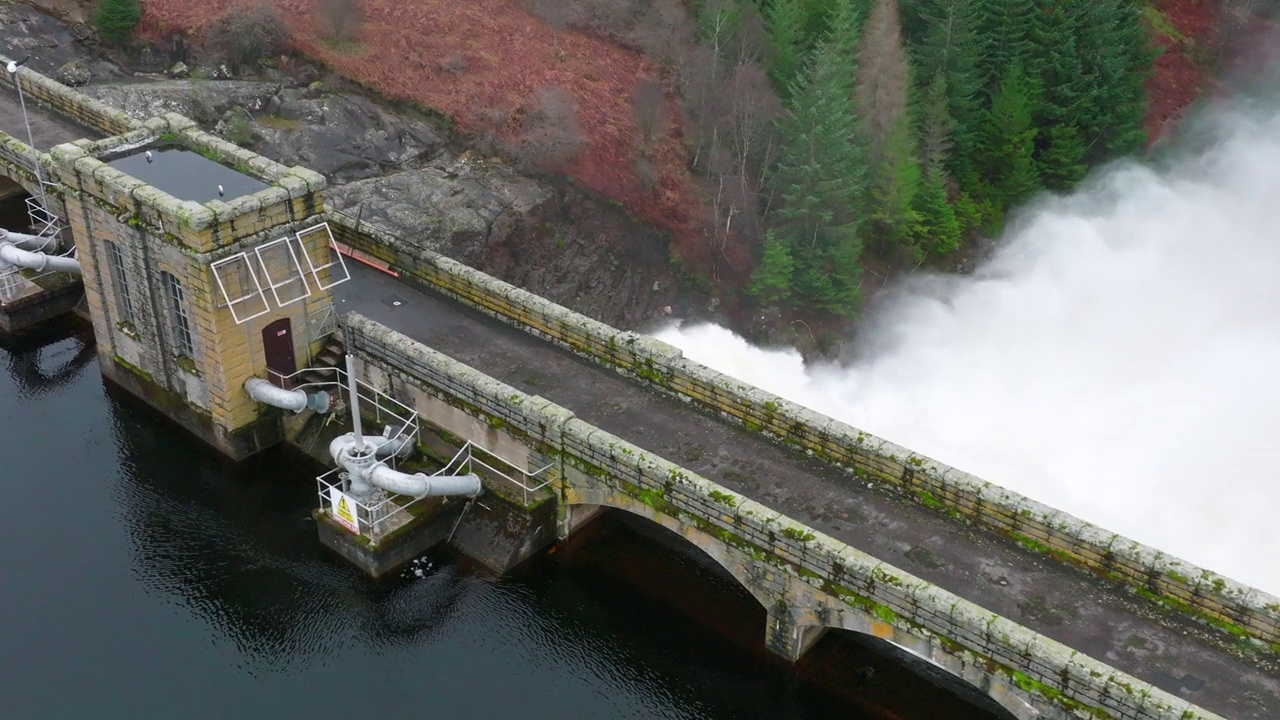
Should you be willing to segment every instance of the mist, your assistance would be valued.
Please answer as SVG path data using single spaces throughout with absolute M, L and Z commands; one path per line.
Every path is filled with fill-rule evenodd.
M 1018 218 L 993 258 L 968 277 L 914 277 L 897 288 L 858 335 L 858 360 L 846 367 L 806 365 L 796 352 L 758 349 L 718 325 L 671 327 L 654 334 L 697 361 L 1076 516 L 1265 591 L 1280 595 L 1280 369 L 1280 112 L 1275 108 L 1238 104 L 1203 115 L 1155 165 L 1121 164 L 1103 170 L 1074 195 L 1039 201 Z

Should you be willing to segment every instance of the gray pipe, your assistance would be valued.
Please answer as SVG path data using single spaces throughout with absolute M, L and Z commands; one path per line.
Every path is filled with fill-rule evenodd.
M 347 353 L 345 359 L 350 408 L 354 431 L 353 436 L 355 446 L 358 452 L 363 453 L 365 448 L 361 424 L 362 420 L 359 404 L 359 396 L 358 385 L 355 373 L 355 358 L 353 354 Z
M 476 474 L 456 475 L 435 475 L 431 476 L 421 473 L 410 475 L 396 471 L 380 463 L 370 468 L 366 477 L 370 483 L 387 491 L 415 497 L 460 495 L 470 497 L 478 496 L 481 491 L 481 481 Z
M 71 273 L 79 275 L 82 271 L 76 258 L 49 255 L 41 252 L 35 252 L 22 249 L 11 243 L 1 243 L 0 248 L 0 262 L 19 267 L 42 271 L 46 270 Z
M 41 250 L 49 244 L 54 238 L 50 237 L 15 232 L 0 228 L 0 244 L 6 243 L 10 243 L 24 249 L 35 250 Z
M 390 425 L 386 425 L 381 436 L 382 440 L 375 445 L 375 456 L 382 459 L 394 456 L 399 457 L 407 457 L 413 449 L 413 439 L 410 435 L 402 433 L 394 436 L 395 428 Z
M 376 487 L 393 493 L 415 497 L 458 495 L 474 497 L 482 493 L 482 485 L 478 476 L 472 473 L 464 475 L 427 475 L 423 473 L 408 474 L 391 469 L 370 452 L 367 445 L 362 448 L 356 445 L 355 433 L 347 433 L 332 440 L 329 449 L 335 463 L 347 471 L 352 494 L 358 496 L 366 494 Z M 381 446 L 385 447 L 395 444 L 394 440 Z
M 310 409 L 322 414 L 327 412 L 330 406 L 330 397 L 326 392 L 307 393 L 301 390 L 288 390 L 277 386 L 262 378 L 252 377 L 245 382 L 244 389 L 255 401 L 297 413 Z

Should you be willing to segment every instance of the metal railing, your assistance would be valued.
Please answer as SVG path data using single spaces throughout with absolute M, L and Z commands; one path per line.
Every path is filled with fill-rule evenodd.
M 317 477 L 317 492 L 321 509 L 354 533 L 374 542 L 412 520 L 414 506 L 426 498 L 412 498 L 377 490 L 362 500 L 348 494 L 349 481 L 343 468 L 335 468 Z M 459 475 L 473 473 L 484 479 L 500 480 L 518 487 L 527 506 L 530 493 L 545 489 L 552 481 L 547 472 L 555 465 L 551 462 L 531 473 L 488 449 L 468 440 L 443 468 L 430 476 Z M 389 442 L 402 435 L 408 435 L 416 445 L 421 443 L 421 429 L 418 412 L 356 377 L 358 407 L 370 409 L 376 422 L 393 427 L 389 438 L 366 435 L 366 440 L 375 444 Z M 335 394 L 333 414 L 353 407 L 349 394 L 346 371 L 341 368 L 314 367 L 287 374 L 267 370 L 269 381 L 294 390 L 322 389 Z M 340 517 L 337 505 L 345 499 L 350 516 Z M 396 470 L 397 458 L 393 454 L 385 461 Z M 316 375 L 324 379 L 301 381 L 304 376 Z
M 337 314 L 333 302 L 329 301 L 320 306 L 309 311 L 306 319 L 309 344 L 313 344 L 320 340 L 333 334 L 337 329 Z

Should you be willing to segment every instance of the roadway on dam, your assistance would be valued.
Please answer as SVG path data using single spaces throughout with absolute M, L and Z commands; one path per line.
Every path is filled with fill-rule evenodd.
M 334 289 L 338 313 L 356 311 L 531 395 L 539 395 L 565 407 L 584 420 L 874 556 L 1204 708 L 1235 720 L 1272 720 L 1280 716 L 1280 671 L 1246 652 L 1234 651 L 1220 632 L 1211 631 L 1070 566 L 1046 558 L 992 534 L 955 522 L 942 514 L 857 480 L 708 414 L 692 411 L 687 405 L 431 291 L 422 289 L 355 262 L 348 262 L 353 279 Z
M 84 128 L 48 110 L 30 98 L 26 98 L 26 108 L 31 127 L 31 134 L 38 149 L 45 152 L 56 145 L 86 138 L 91 139 L 101 139 L 102 132 Z M 21 103 L 15 90 L 5 89 L 0 92 L 0 130 L 25 143 L 29 143 L 26 124 L 23 117 Z

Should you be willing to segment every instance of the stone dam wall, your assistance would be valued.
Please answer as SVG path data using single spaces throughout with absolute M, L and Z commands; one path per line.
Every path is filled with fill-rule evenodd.
M 1076 565 L 1238 638 L 1251 638 L 1280 655 L 1280 598 L 1234 581 L 933 460 L 684 358 L 680 350 L 646 335 L 613 328 L 401 238 L 361 224 L 345 214 L 329 212 L 330 224 L 338 241 L 389 264 L 401 276 L 598 363 L 688 401 L 691 405 L 831 463 L 860 480 L 879 482 L 916 501 L 960 520 L 984 526 L 1033 550 Z
M 998 675 L 1025 693 L 1039 695 L 1038 707 L 1055 707 L 1058 712 L 1044 717 L 1074 716 L 1178 720 L 1208 719 L 1216 716 L 821 533 L 576 418 L 572 412 L 541 397 L 526 394 L 363 316 L 351 312 L 340 321 L 346 346 L 364 361 L 366 382 L 415 406 L 427 421 L 439 421 L 443 415 L 421 400 L 423 393 L 530 447 L 529 466 L 553 465 L 553 486 L 560 501 L 580 490 L 601 485 L 699 529 L 719 541 L 751 554 L 754 564 L 766 565 L 891 625 L 899 633 L 923 639 L 933 661 L 980 687 L 991 685 L 986 676 Z
M 679 350 L 637 333 L 615 329 L 390 234 L 364 226 L 345 214 L 329 213 L 332 228 L 339 241 L 391 264 L 404 278 L 451 297 L 489 315 L 688 401 L 692 404 L 830 462 L 855 476 L 886 484 L 928 506 L 991 529 L 1037 551 L 1080 566 L 1234 636 L 1252 638 L 1280 655 L 1280 599 L 1190 564 L 898 446 L 685 359 Z M 142 124 L 117 110 L 27 68 L 18 73 L 27 96 L 91 129 L 114 135 L 136 129 Z M 0 72 L 0 86 L 13 87 L 13 76 Z

